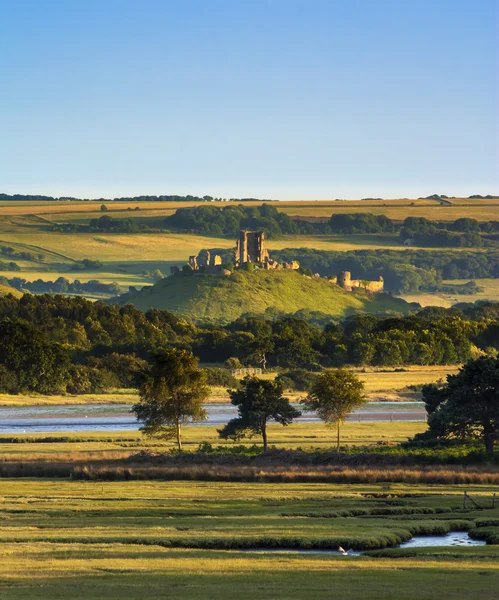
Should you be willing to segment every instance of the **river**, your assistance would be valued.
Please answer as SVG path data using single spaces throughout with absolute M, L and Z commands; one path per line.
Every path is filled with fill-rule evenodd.
M 60 405 L 20 407 L 0 407 L 0 433 L 5 434 L 106 431 L 134 431 L 139 429 L 140 425 L 131 411 L 131 406 L 126 404 L 104 404 L 80 405 Z M 356 422 L 366 422 L 389 421 L 397 422 L 410 421 L 425 421 L 424 403 L 420 402 L 368 402 L 364 407 L 352 413 L 346 420 Z M 208 420 L 195 426 L 211 425 L 222 426 L 237 415 L 236 407 L 230 404 L 206 404 Z M 295 422 L 318 422 L 319 420 L 314 413 L 306 412 Z

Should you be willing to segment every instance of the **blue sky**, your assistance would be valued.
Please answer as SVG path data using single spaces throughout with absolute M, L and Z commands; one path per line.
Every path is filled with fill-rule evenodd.
M 498 106 L 498 3 L 494 0 L 89 0 L 0 0 L 0 193 L 38 193 L 90 197 L 171 193 L 211 194 L 215 196 L 308 199 L 417 196 L 435 193 L 451 195 L 499 193 Z

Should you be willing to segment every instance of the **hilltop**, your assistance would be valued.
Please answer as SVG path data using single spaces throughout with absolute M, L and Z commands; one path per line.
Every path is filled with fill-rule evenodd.
M 412 307 L 404 301 L 385 294 L 371 295 L 362 291 L 346 292 L 338 286 L 323 279 L 311 279 L 293 271 L 273 271 L 259 270 L 254 272 L 238 271 L 229 276 L 219 276 L 202 273 L 180 274 L 163 279 L 154 286 L 147 287 L 136 293 L 122 295 L 110 301 L 120 305 L 131 304 L 144 311 L 150 308 L 166 309 L 184 316 L 196 322 L 214 322 L 223 323 L 230 322 L 247 313 L 262 314 L 269 308 L 288 314 L 304 309 L 321 312 L 336 318 L 342 318 L 357 312 L 379 313 L 392 312 L 407 314 Z

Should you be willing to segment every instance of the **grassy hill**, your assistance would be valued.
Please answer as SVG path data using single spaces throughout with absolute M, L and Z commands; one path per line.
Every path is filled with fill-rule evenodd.
M 383 294 L 374 296 L 360 291 L 353 293 L 347 292 L 339 287 L 324 280 L 314 280 L 305 277 L 296 272 L 284 271 L 260 271 L 251 273 L 240 271 L 226 277 L 198 273 L 190 275 L 179 275 L 164 279 L 155 285 L 144 289 L 133 295 L 126 294 L 112 300 L 120 305 L 131 304 L 143 310 L 154 308 L 166 309 L 181 314 L 194 321 L 201 322 L 230 322 L 247 313 L 263 314 L 268 307 L 284 313 L 293 313 L 302 309 L 321 312 L 339 318 L 358 312 L 380 313 L 389 311 L 407 314 L 411 306 L 404 301 Z
M 0 283 L 0 296 L 4 296 L 8 294 L 11 294 L 17 298 L 20 298 L 23 294 L 23 293 L 12 287 L 8 285 Z

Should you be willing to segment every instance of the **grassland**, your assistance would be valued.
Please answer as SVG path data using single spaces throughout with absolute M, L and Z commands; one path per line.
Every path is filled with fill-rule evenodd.
M 234 549 L 259 547 L 332 548 L 382 548 L 410 538 L 414 533 L 441 533 L 455 528 L 470 530 L 472 535 L 493 535 L 497 527 L 484 526 L 484 521 L 499 517 L 499 509 L 462 511 L 462 486 L 281 484 L 244 484 L 193 482 L 74 482 L 29 480 L 3 480 L 0 501 L 1 529 L 0 596 L 6 600 L 53 598 L 98 599 L 165 598 L 252 598 L 263 595 L 270 598 L 309 599 L 339 597 L 366 599 L 433 599 L 439 595 L 457 600 L 476 596 L 487 600 L 497 597 L 499 547 L 490 545 L 474 548 L 435 548 L 347 557 L 338 554 L 260 553 Z M 489 486 L 469 486 L 467 490 L 486 507 L 497 488 Z
M 145 448 L 157 451 L 173 447 L 172 443 L 146 438 L 138 431 L 122 432 L 89 432 L 53 434 L 29 434 L 18 436 L 18 443 L 10 443 L 12 436 L 0 434 L 0 455 L 4 461 L 62 460 L 64 458 L 74 461 L 88 460 L 89 456 L 94 459 L 121 458 L 137 452 Z M 392 444 L 398 444 L 427 429 L 427 425 L 422 422 L 380 422 L 346 422 L 342 428 L 342 439 L 345 446 L 357 446 L 374 445 L 381 441 Z M 334 445 L 334 431 L 320 423 L 296 423 L 286 427 L 275 425 L 269 425 L 269 436 L 270 444 L 278 448 L 298 449 L 328 448 Z M 217 426 L 187 426 L 183 428 L 183 440 L 186 450 L 196 450 L 201 442 L 207 442 L 215 446 L 232 447 L 234 442 L 220 439 L 217 432 Z M 260 438 L 244 439 L 241 443 L 248 446 L 261 443 Z M 49 441 L 55 438 L 60 441 Z
M 19 291 L 12 287 L 8 285 L 2 284 L 0 282 L 0 296 L 4 296 L 8 294 L 11 294 L 18 298 L 22 296 L 22 292 Z
M 466 302 L 475 302 L 480 300 L 499 301 L 499 279 L 473 279 L 482 290 L 472 295 L 463 295 L 442 293 L 428 294 L 409 294 L 401 296 L 408 302 L 417 302 L 423 306 L 436 306 L 449 307 L 457 303 Z M 446 280 L 442 283 L 456 285 L 467 283 L 470 280 Z
M 407 314 L 411 308 L 409 304 L 387 295 L 372 296 L 368 294 L 347 292 L 323 279 L 318 280 L 307 278 L 296 272 L 288 271 L 270 271 L 260 270 L 252 273 L 238 271 L 226 277 L 197 273 L 190 276 L 177 276 L 164 279 L 152 287 L 144 289 L 137 294 L 120 296 L 118 303 L 122 305 L 130 303 L 142 310 L 153 308 L 165 309 L 178 313 L 195 322 L 230 322 L 247 313 L 262 314 L 269 308 L 284 313 L 293 313 L 302 309 L 321 312 L 332 317 L 344 317 L 359 311 L 374 313 L 392 310 Z

